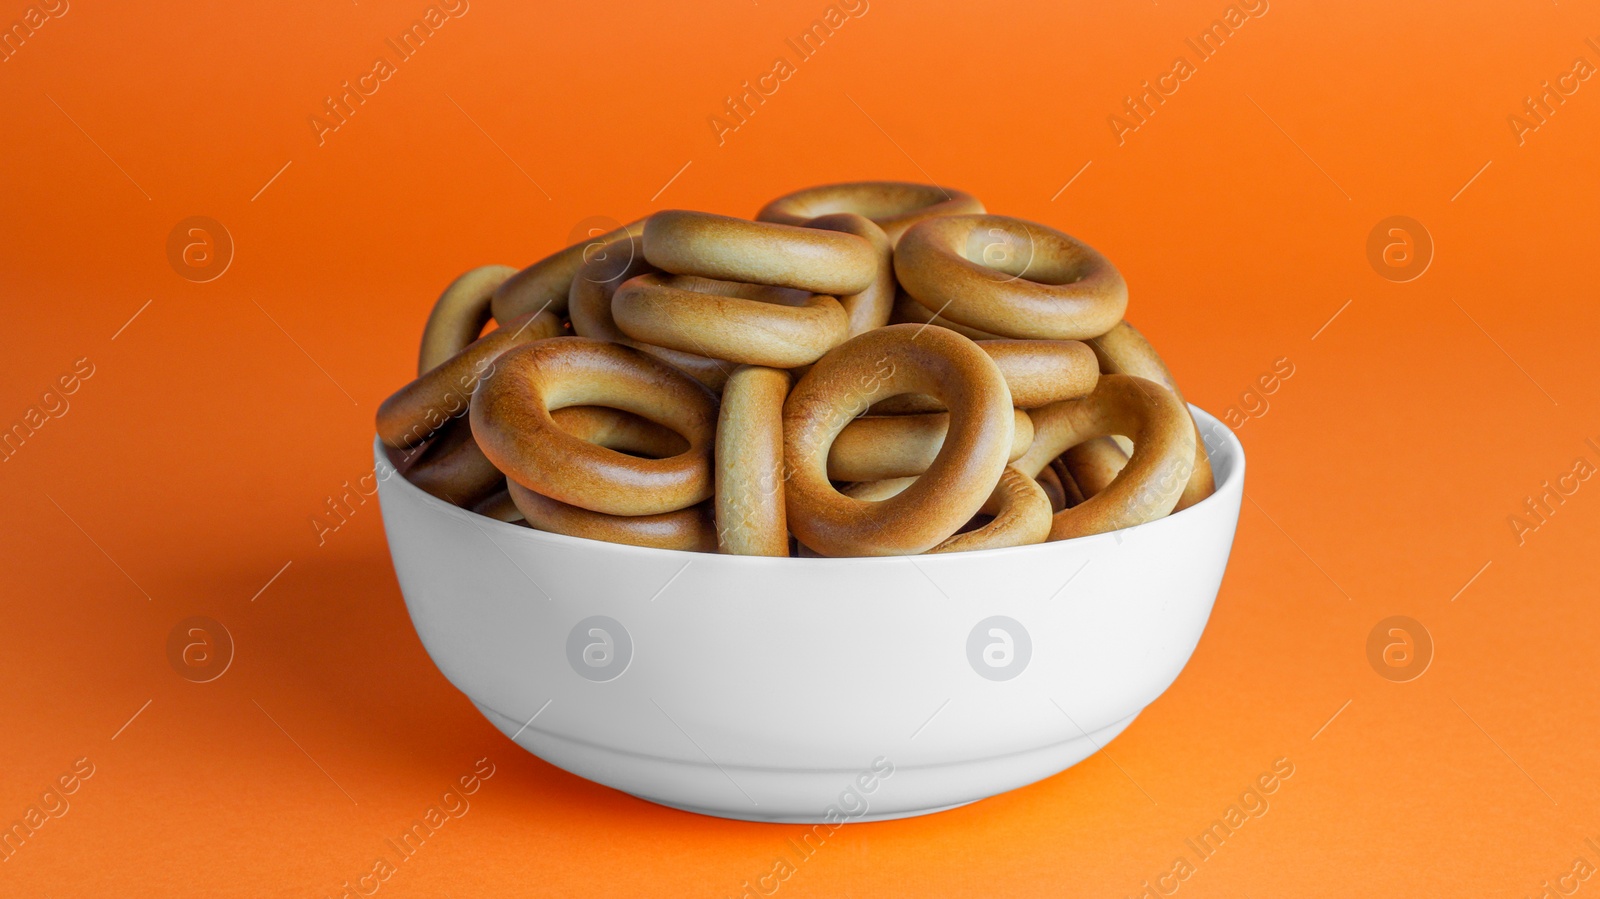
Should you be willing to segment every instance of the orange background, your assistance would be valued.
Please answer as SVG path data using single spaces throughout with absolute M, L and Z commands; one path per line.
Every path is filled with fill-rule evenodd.
M 1600 465 L 1594 268 L 1600 80 L 1585 81 L 1521 147 L 1506 118 L 1583 56 L 1600 65 L 1600 4 L 1272 4 L 1204 62 L 1184 43 L 1227 9 L 1223 1 L 1128 3 L 1111 12 L 1047 4 L 871 1 L 720 146 L 707 119 L 827 7 L 822 1 L 525 5 L 472 0 L 320 145 L 307 119 L 427 7 L 424 0 L 276 4 L 72 4 L 0 64 L 6 349 L 0 423 L 13 424 L 84 356 L 95 373 L 1 468 L 4 598 L 0 823 L 19 817 L 79 757 L 95 764 L 70 805 L 0 866 L 0 895 L 334 896 L 480 757 L 497 766 L 471 804 L 382 886 L 383 896 L 592 895 L 737 896 L 802 828 L 713 820 L 653 806 L 555 770 L 507 742 L 433 668 L 409 625 L 371 500 L 319 547 L 310 518 L 369 469 L 374 408 L 411 374 L 421 325 L 438 288 L 470 265 L 535 261 L 590 215 L 626 220 L 666 206 L 750 215 L 769 197 L 810 183 L 865 178 L 931 180 L 973 191 L 991 210 L 1055 225 L 1101 248 L 1128 277 L 1132 318 L 1162 350 L 1192 401 L 1220 415 L 1285 355 L 1296 370 L 1240 430 L 1251 465 L 1237 543 L 1211 624 L 1183 676 L 1108 751 L 1040 784 L 928 819 L 848 826 L 781 886 L 781 896 L 1139 894 L 1277 758 L 1296 767 L 1270 804 L 1181 885 L 1179 896 L 1536 895 L 1600 840 L 1600 665 L 1595 650 L 1600 481 L 1587 482 L 1521 544 L 1507 519 L 1582 456 Z M 1378 620 L 1411 615 L 1431 632 L 1437 656 L 1420 680 L 1392 684 L 1369 664 L 1365 640 Z M 222 621 L 238 650 L 221 679 L 195 685 L 168 664 L 167 633 L 191 614 Z M 1397 213 L 1418 219 L 1437 245 L 1429 270 L 1409 284 L 1381 278 L 1365 247 L 1374 224 Z M 238 248 L 223 277 L 192 284 L 167 259 L 167 233 L 192 214 L 222 221 Z M 1198 69 L 1122 146 L 1105 119 L 1182 54 Z M 0 25 L 29 8 L 10 0 Z

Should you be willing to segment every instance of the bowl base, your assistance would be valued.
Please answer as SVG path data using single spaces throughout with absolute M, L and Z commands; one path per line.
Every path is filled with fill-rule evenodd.
M 884 777 L 866 798 L 850 788 L 858 768 L 756 767 L 663 757 L 576 740 L 528 725 L 478 702 L 478 709 L 519 746 L 555 766 L 592 781 L 658 805 L 702 815 L 755 822 L 817 824 L 881 821 L 920 816 L 955 808 L 1052 776 L 1096 753 L 1132 723 L 1138 712 L 1099 728 L 1057 742 L 1016 752 L 934 764 L 895 761 L 892 775 Z
M 636 798 L 661 806 L 700 815 L 759 823 L 784 824 L 829 824 L 830 819 L 817 815 L 794 815 L 782 814 L 762 815 L 731 811 L 725 809 L 693 806 L 666 801 L 630 792 Z M 887 821 L 928 815 L 963 807 L 979 800 L 973 799 L 941 806 L 881 813 L 873 813 L 850 819 L 849 823 Z

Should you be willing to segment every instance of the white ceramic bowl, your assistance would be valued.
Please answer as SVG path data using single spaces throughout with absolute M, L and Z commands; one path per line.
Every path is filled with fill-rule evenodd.
M 1099 751 L 1170 685 L 1187 662 L 1205 626 L 1229 555 L 1243 491 L 1243 449 L 1229 429 L 1196 408 L 1218 482 L 1216 494 L 1179 514 L 1114 533 L 1011 549 L 897 558 L 762 558 L 666 551 L 554 535 L 484 518 L 431 497 L 399 477 L 378 445 L 376 454 L 383 518 L 399 583 L 417 632 L 435 664 L 494 724 L 528 751 L 569 772 L 656 803 L 710 815 L 773 822 L 868 820 L 918 815 L 961 805 L 1046 778 Z

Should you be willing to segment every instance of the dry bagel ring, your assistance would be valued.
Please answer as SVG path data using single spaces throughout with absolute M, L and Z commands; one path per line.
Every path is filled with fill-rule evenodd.
M 1008 465 L 1003 471 L 985 510 L 993 509 L 993 520 L 972 531 L 956 534 L 931 549 L 930 553 L 957 552 L 1027 545 L 1044 542 L 1050 534 L 1053 519 L 1050 499 L 1036 480 Z
M 419 352 L 418 375 L 424 374 L 467 346 L 479 337 L 490 316 L 490 299 L 495 290 L 517 271 L 512 266 L 486 265 L 465 272 L 449 284 L 436 301 L 425 324 Z
M 1187 403 L 1163 361 L 1140 332 L 1124 320 L 1105 334 L 1089 341 L 1103 372 L 1131 375 L 1160 383 L 1175 393 L 1187 412 Z M 1189 507 L 1210 495 L 1215 489 L 1214 478 L 1206 449 L 1195 424 L 1196 450 L 1191 476 L 1174 512 Z
M 511 498 L 506 486 L 503 482 L 500 488 L 474 505 L 471 512 L 501 521 L 526 525 L 524 517 Z
M 915 482 L 917 476 L 901 476 L 890 478 L 856 482 L 847 485 L 841 492 L 852 498 L 873 502 L 879 502 L 897 495 Z
M 947 328 L 893 325 L 854 337 L 818 361 L 793 389 L 784 408 L 785 462 L 789 476 L 784 489 L 790 529 L 803 544 L 830 556 L 916 554 L 931 548 L 953 534 L 983 505 L 1007 463 L 1015 420 L 1008 389 L 992 359 L 969 341 Z M 870 503 L 840 494 L 828 480 L 826 468 L 830 447 L 841 430 L 876 397 L 908 392 L 927 393 L 940 399 L 951 410 L 948 434 L 932 465 L 904 493 L 881 503 Z
M 943 444 L 949 425 L 949 413 L 942 412 L 860 417 L 850 422 L 835 439 L 829 451 L 827 470 L 829 480 L 852 482 L 874 481 L 920 475 L 929 468 Z M 1014 424 L 1013 440 L 1008 455 L 1008 462 L 1021 457 L 1029 449 L 1034 437 L 1032 419 L 1023 410 L 1013 410 Z
M 611 313 L 612 298 L 619 286 L 633 277 L 658 271 L 643 258 L 642 241 L 637 237 L 628 239 L 627 248 L 617 248 L 627 255 L 627 264 L 619 266 L 611 258 L 596 258 L 583 264 L 574 275 L 568 294 L 567 312 L 576 336 L 625 342 L 628 338 L 616 326 Z
M 603 406 L 571 406 L 551 411 L 551 418 L 563 431 L 587 442 L 613 450 L 647 458 L 666 458 L 688 451 L 688 441 L 671 429 L 634 414 Z
M 644 227 L 644 253 L 652 265 L 674 274 L 791 288 L 831 296 L 855 294 L 867 289 L 877 277 L 878 255 L 868 240 L 851 234 L 679 210 L 664 210 L 651 215 Z
M 1013 338 L 1082 339 L 1103 335 L 1120 321 L 1129 299 L 1121 273 L 1095 249 L 1057 230 L 1015 218 L 992 215 L 965 215 L 926 219 L 907 231 L 895 250 L 895 271 L 905 291 L 929 310 L 957 323 Z
M 609 232 L 569 246 L 523 269 L 500 285 L 495 291 L 491 301 L 493 317 L 501 322 L 530 311 L 549 309 L 559 315 L 565 311 L 571 284 L 578 269 L 586 263 L 605 257 L 615 269 L 626 263 L 608 256 L 611 245 L 624 238 L 641 234 L 644 220 L 640 219 Z M 631 245 L 623 244 L 613 249 L 626 250 Z
M 957 332 L 975 341 L 1007 340 L 1001 335 L 966 326 L 950 320 L 925 307 L 901 289 L 897 294 L 891 317 L 893 323 L 914 323 L 938 325 Z
M 503 486 L 504 476 L 484 455 L 474 439 L 468 422 L 461 419 L 454 419 L 433 438 L 421 447 L 415 458 L 403 473 L 406 480 L 433 496 L 461 507 L 470 507 Z
M 970 531 L 954 534 L 927 552 L 932 553 L 968 551 L 1043 543 L 1051 529 L 1053 509 L 1051 499 L 1039 482 L 1008 465 L 1003 471 L 999 481 L 980 512 L 994 517 L 991 521 Z M 853 483 L 845 492 L 847 496 L 863 500 L 881 502 L 899 494 L 916 481 L 914 476 Z
M 897 290 L 892 259 L 892 243 L 883 230 L 869 219 L 853 213 L 844 212 L 816 217 L 804 223 L 806 227 L 853 234 L 867 240 L 877 254 L 879 261 L 877 275 L 871 285 L 859 293 L 842 295 L 837 298 L 847 315 L 849 336 L 888 325 Z
M 1067 449 L 1061 457 L 1064 465 L 1084 498 L 1092 497 L 1109 486 L 1127 464 L 1129 457 L 1116 440 L 1108 436 L 1089 440 Z
M 612 313 L 617 326 L 630 337 L 649 344 L 738 363 L 786 369 L 810 363 L 848 338 L 848 319 L 842 306 L 833 297 L 765 286 L 689 276 L 646 274 L 631 279 L 618 288 L 612 300 Z
M 1186 410 L 1172 392 L 1153 382 L 1125 375 L 1105 375 L 1090 396 L 1050 405 L 1029 413 L 1035 422 L 1036 438 L 1028 453 L 1014 465 L 1025 474 L 1035 475 L 1068 448 L 1094 438 L 1118 434 L 1131 438 L 1135 450 L 1119 476 L 1101 492 L 1053 516 L 1051 540 L 1096 534 L 1144 523 L 1167 515 L 1177 503 L 1191 470 L 1195 435 Z
M 669 429 L 627 412 L 599 406 L 572 406 L 553 411 L 552 418 L 562 429 L 582 439 L 613 449 L 657 458 L 676 454 L 687 448 L 687 441 Z M 513 502 L 503 475 L 496 468 L 497 488 L 473 506 L 472 511 L 498 520 L 526 524 L 522 513 Z M 494 467 L 484 457 L 484 463 Z
M 714 392 L 720 392 L 733 366 L 721 360 L 634 341 L 618 328 L 612 314 L 612 299 L 619 286 L 635 276 L 658 271 L 643 258 L 641 238 L 630 238 L 631 249 L 627 265 L 620 268 L 610 260 L 595 259 L 580 268 L 569 291 L 568 313 L 576 335 L 627 344 L 657 357 L 683 370 Z
M 1099 366 L 1091 347 L 1079 341 L 1009 340 L 979 340 L 977 345 L 996 361 L 1011 392 L 1015 406 L 1022 410 L 1086 395 L 1092 391 L 1099 377 Z M 919 395 L 906 395 L 891 398 L 875 406 L 870 412 L 878 414 L 939 411 L 942 407 L 930 397 Z
M 687 551 L 715 552 L 716 536 L 707 505 L 702 503 L 671 512 L 637 516 L 610 515 L 563 503 L 533 491 L 513 481 L 508 481 L 508 492 L 529 526 L 542 531 L 614 543 Z
M 774 199 L 761 209 L 756 218 L 760 221 L 787 224 L 801 224 L 814 217 L 843 212 L 859 214 L 873 221 L 883 229 L 893 245 L 912 224 L 931 217 L 985 212 L 984 206 L 978 199 L 962 191 L 924 184 L 886 181 L 867 181 L 823 185 L 802 189 Z
M 465 413 L 476 386 L 494 373 L 497 357 L 512 348 L 552 337 L 561 333 L 561 322 L 550 312 L 538 312 L 519 317 L 476 340 L 460 351 L 391 395 L 380 406 L 377 413 L 377 431 L 384 444 L 397 449 L 409 449 L 420 444 L 451 419 Z
M 484 453 L 511 480 L 545 496 L 592 511 L 625 516 L 652 515 L 686 508 L 712 495 L 711 459 L 717 410 L 713 395 L 683 372 L 634 348 L 580 337 L 561 337 L 512 351 L 499 359 L 499 375 L 480 384 L 471 401 L 471 427 Z M 687 451 L 664 459 L 637 458 L 590 443 L 563 431 L 551 417 L 551 410 L 573 405 L 602 405 L 634 413 L 676 431 L 689 442 Z
M 1049 466 L 1041 470 L 1035 479 L 1045 492 L 1050 501 L 1052 514 L 1065 508 L 1067 493 L 1053 466 Z
M 717 538 L 721 552 L 740 555 L 789 556 L 789 545 L 783 490 L 783 404 L 790 387 L 790 374 L 782 370 L 755 366 L 741 366 L 729 377 L 722 396 L 716 437 L 714 502 Z
M 1066 467 L 1065 462 L 1061 457 L 1056 457 L 1042 473 L 1046 470 L 1054 472 L 1062 486 L 1065 495 L 1064 508 L 1069 508 L 1081 504 L 1086 498 Z
M 1098 366 L 1091 347 L 1079 341 L 1021 340 L 982 341 L 978 345 L 995 360 L 1003 375 L 1017 407 L 1027 409 L 1088 395 L 1092 392 L 1099 378 Z

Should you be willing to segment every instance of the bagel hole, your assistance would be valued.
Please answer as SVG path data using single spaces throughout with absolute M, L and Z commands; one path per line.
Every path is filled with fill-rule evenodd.
M 689 451 L 689 442 L 672 429 L 631 412 L 607 406 L 591 405 L 562 406 L 552 410 L 552 418 L 562 430 L 576 438 L 629 457 L 652 460 L 667 458 Z M 554 413 L 570 409 L 583 410 L 581 418 L 574 419 Z
M 994 516 L 979 513 L 975 515 L 959 528 L 953 536 L 973 532 L 981 529 L 994 521 Z
M 1084 260 L 1068 245 L 1059 246 L 1054 254 L 1041 248 L 1031 231 L 1018 232 L 998 226 L 976 229 L 968 235 L 964 252 L 967 260 L 987 270 L 987 277 L 997 282 L 1024 280 L 1044 285 L 1057 286 L 1077 282 L 1084 277 Z
M 963 253 L 969 261 L 988 270 L 992 278 L 997 281 L 1014 280 L 1020 278 L 1032 268 L 1036 254 L 1031 233 L 1019 234 L 1009 229 L 995 226 L 972 230 L 968 235 Z

